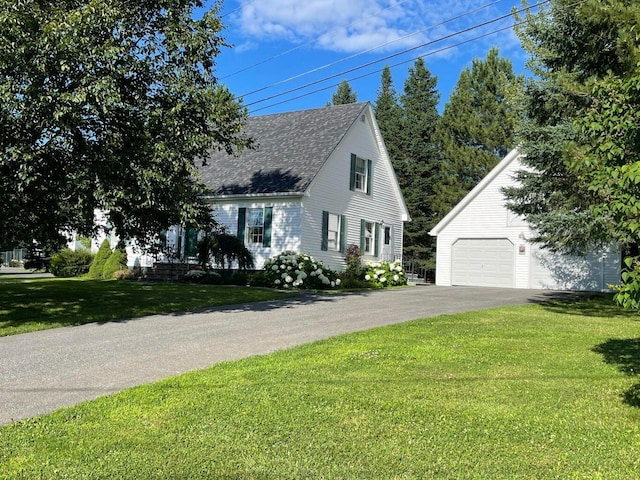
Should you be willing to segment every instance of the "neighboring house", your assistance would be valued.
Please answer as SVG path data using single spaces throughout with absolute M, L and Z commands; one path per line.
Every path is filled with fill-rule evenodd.
M 619 284 L 620 272 L 620 253 L 613 248 L 598 252 L 594 252 L 585 257 L 554 254 L 527 240 L 534 235 L 526 220 L 507 209 L 502 188 L 515 185 L 515 173 L 525 168 L 520 160 L 521 156 L 517 150 L 513 150 L 457 205 L 429 232 L 433 236 L 437 236 L 436 269 L 436 284 L 445 286 L 456 285 L 594 291 L 606 290 L 609 284 Z
M 232 156 L 222 151 L 212 151 L 199 171 L 208 192 L 205 198 L 211 205 L 214 218 L 225 227 L 226 232 L 241 237 L 255 257 L 256 268 L 261 268 L 268 258 L 288 250 L 310 254 L 334 269 L 343 270 L 346 247 L 352 243 L 360 246 L 365 260 L 389 260 L 402 259 L 403 223 L 409 220 L 409 215 L 370 103 L 358 103 L 248 118 L 245 135 L 255 140 L 255 147 Z M 179 251 L 181 257 L 195 259 L 199 234 L 193 229 L 175 226 L 166 233 L 166 243 Z M 153 260 L 129 249 L 129 264 L 147 266 Z

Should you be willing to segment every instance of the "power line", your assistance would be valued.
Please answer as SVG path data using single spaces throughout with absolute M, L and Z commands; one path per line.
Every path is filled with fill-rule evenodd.
M 450 49 L 459 47 L 459 46 L 470 43 L 506 30 L 509 30 L 525 22 L 520 22 L 468 39 L 455 44 L 446 46 L 417 56 L 410 59 L 399 62 L 388 67 L 392 69 L 398 66 L 414 61 L 418 59 L 437 54 Z M 337 87 L 340 83 L 336 83 L 308 92 L 253 110 L 252 113 L 258 112 L 270 108 L 318 93 Z M 381 72 L 384 70 L 382 69 L 377 69 L 377 70 L 355 77 L 346 80 L 350 82 L 356 81 Z
M 395 39 L 374 47 L 370 48 L 349 56 L 341 58 L 335 61 L 307 71 L 250 92 L 240 95 L 243 98 L 275 87 L 305 76 L 336 65 L 345 61 L 352 59 L 381 48 L 424 32 L 444 25 L 447 23 L 457 20 L 503 1 L 504 0 L 497 0 L 467 12 L 461 14 L 425 28 Z M 296 50 L 302 47 L 298 46 L 280 55 L 270 58 L 274 59 Z M 254 66 L 265 63 L 269 60 L 266 60 Z
M 347 75 L 356 71 L 376 64 L 434 44 L 460 35 L 471 31 L 497 22 L 513 16 L 514 13 L 519 13 L 549 3 L 550 0 L 544 0 L 533 5 L 522 8 L 513 13 L 506 14 L 488 21 L 480 23 L 464 29 L 422 44 L 381 58 L 355 67 L 291 89 L 283 92 L 266 97 L 246 104 L 247 107 L 258 104 L 296 92 L 341 76 Z

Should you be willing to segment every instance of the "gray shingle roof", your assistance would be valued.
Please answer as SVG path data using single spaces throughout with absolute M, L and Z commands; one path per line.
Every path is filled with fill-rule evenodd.
M 351 126 L 363 112 L 368 103 L 358 103 L 254 117 L 250 117 L 247 122 L 245 135 L 254 139 L 256 145 L 255 149 L 245 149 L 240 155 L 230 156 L 224 152 L 212 151 L 206 161 L 206 166 L 198 166 L 201 177 L 211 195 L 238 195 L 292 193 L 303 193 Z

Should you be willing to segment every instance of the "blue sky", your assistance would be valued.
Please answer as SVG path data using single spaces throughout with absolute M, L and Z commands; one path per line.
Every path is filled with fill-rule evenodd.
M 252 116 L 325 106 L 340 82 L 347 79 L 360 100 L 375 102 L 380 84 L 380 71 L 386 64 L 390 65 L 395 88 L 400 93 L 409 70 L 417 57 L 423 55 L 428 69 L 437 76 L 442 108 L 464 67 L 470 66 L 473 58 L 484 58 L 491 46 L 498 46 L 501 56 L 511 59 L 517 73 L 525 73 L 524 64 L 527 58 L 510 26 L 515 22 L 512 17 L 493 21 L 522 6 L 519 0 L 225 0 L 221 12 L 225 28 L 221 35 L 234 47 L 224 49 L 217 59 L 218 78 L 236 95 L 242 97 Z

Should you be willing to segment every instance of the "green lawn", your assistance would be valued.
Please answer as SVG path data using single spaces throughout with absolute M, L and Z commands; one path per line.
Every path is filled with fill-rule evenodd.
M 579 302 L 505 308 L 471 313 L 441 316 L 343 336 L 265 356 L 230 362 L 58 411 L 53 414 L 0 428 L 0 478 L 258 479 L 636 479 L 640 470 L 640 340 L 638 315 L 619 311 L 600 300 L 583 299 Z
M 292 295 L 265 289 L 223 286 L 184 284 L 148 284 L 124 281 L 108 281 L 77 279 L 22 279 L 0 278 L 0 336 L 22 333 L 50 328 L 96 322 L 105 322 L 154 314 L 187 311 L 222 305 L 279 299 Z

